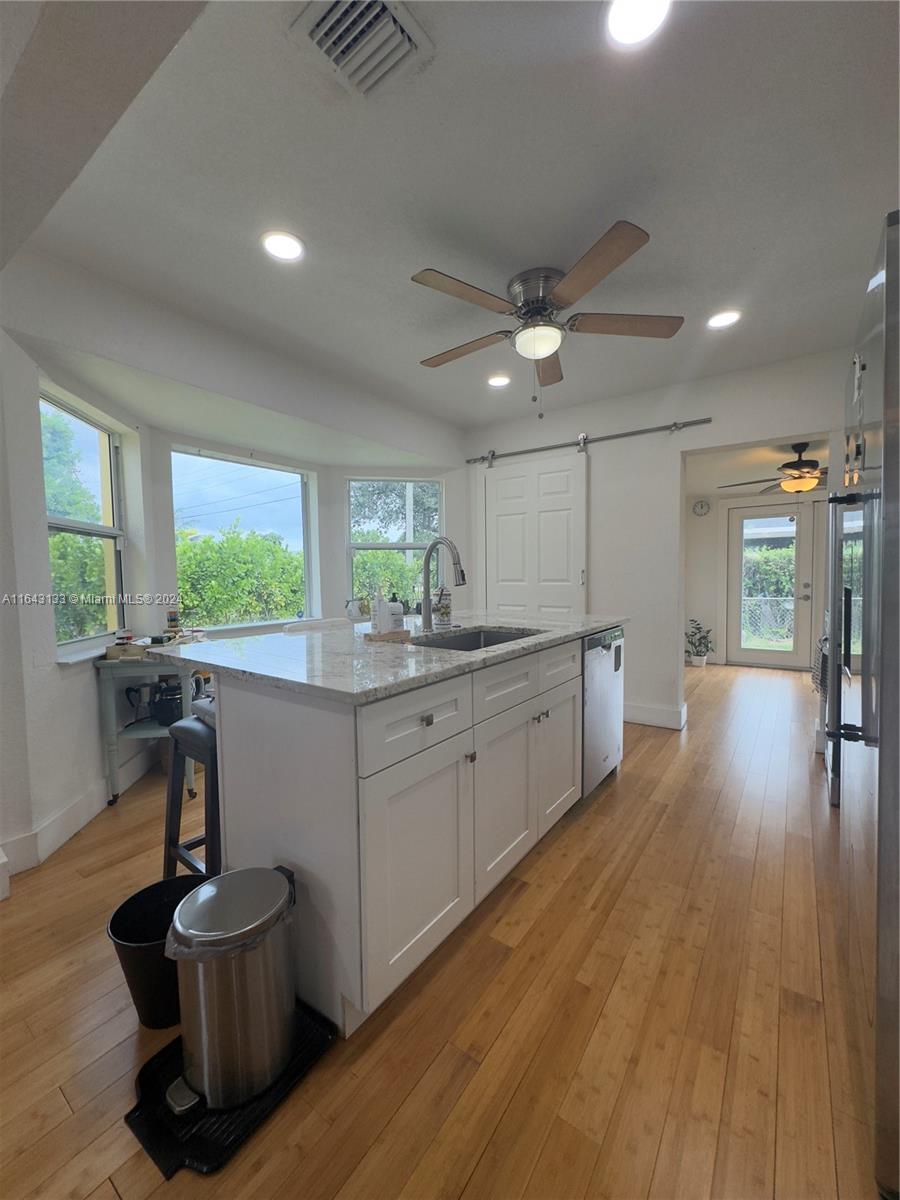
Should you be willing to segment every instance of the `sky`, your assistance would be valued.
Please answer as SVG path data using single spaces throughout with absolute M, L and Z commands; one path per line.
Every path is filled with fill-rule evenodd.
M 189 528 L 201 534 L 215 535 L 236 520 L 242 530 L 255 530 L 262 533 L 275 532 L 282 536 L 289 548 L 296 551 L 302 548 L 302 504 L 301 481 L 298 475 L 271 468 L 173 452 L 172 457 L 173 498 L 176 528 Z

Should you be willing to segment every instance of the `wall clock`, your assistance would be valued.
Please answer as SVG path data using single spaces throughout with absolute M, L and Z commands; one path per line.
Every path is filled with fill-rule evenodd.
M 707 515 L 710 511 L 711 506 L 708 500 L 704 499 L 699 499 L 693 503 L 692 510 L 695 515 L 699 517 Z

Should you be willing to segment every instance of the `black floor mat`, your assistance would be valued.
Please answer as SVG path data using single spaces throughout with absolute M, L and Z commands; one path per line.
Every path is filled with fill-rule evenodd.
M 297 1006 L 294 1053 L 287 1067 L 265 1092 L 237 1108 L 220 1111 L 210 1111 L 203 1100 L 187 1113 L 177 1116 L 170 1111 L 165 1099 L 167 1087 L 182 1073 L 182 1044 L 180 1036 L 143 1064 L 136 1078 L 137 1103 L 124 1117 L 126 1123 L 167 1180 L 184 1166 L 206 1175 L 222 1167 L 320 1058 L 337 1036 L 337 1030 L 331 1022 L 307 1006 Z

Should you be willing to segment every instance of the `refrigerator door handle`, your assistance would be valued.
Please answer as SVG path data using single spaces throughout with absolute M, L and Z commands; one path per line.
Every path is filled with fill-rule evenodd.
M 880 492 L 865 495 L 863 506 L 863 586 L 861 627 L 861 727 L 865 744 L 874 747 L 878 745 L 878 726 L 879 712 L 877 678 L 880 649 L 879 638 L 881 564 L 879 551 L 880 539 L 878 535 L 881 517 Z

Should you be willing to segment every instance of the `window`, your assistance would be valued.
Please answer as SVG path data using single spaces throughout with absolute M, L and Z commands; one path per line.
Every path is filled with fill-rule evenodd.
M 422 560 L 426 546 L 442 530 L 442 484 L 437 480 L 351 480 L 349 484 L 349 538 L 352 597 L 373 599 L 380 590 L 385 597 L 394 592 L 412 606 L 422 597 Z M 437 585 L 440 554 L 432 558 L 432 587 Z
M 178 586 L 183 624 L 207 627 L 293 619 L 307 614 L 307 566 L 304 551 L 306 542 L 307 496 L 305 476 L 295 471 L 187 452 L 172 452 L 172 477 Z
M 48 525 L 52 592 L 59 598 L 54 604 L 57 643 L 111 633 L 125 621 L 121 602 L 121 516 L 117 485 L 117 443 L 111 433 L 72 413 L 47 396 L 40 397 L 40 411 L 45 497 Z

